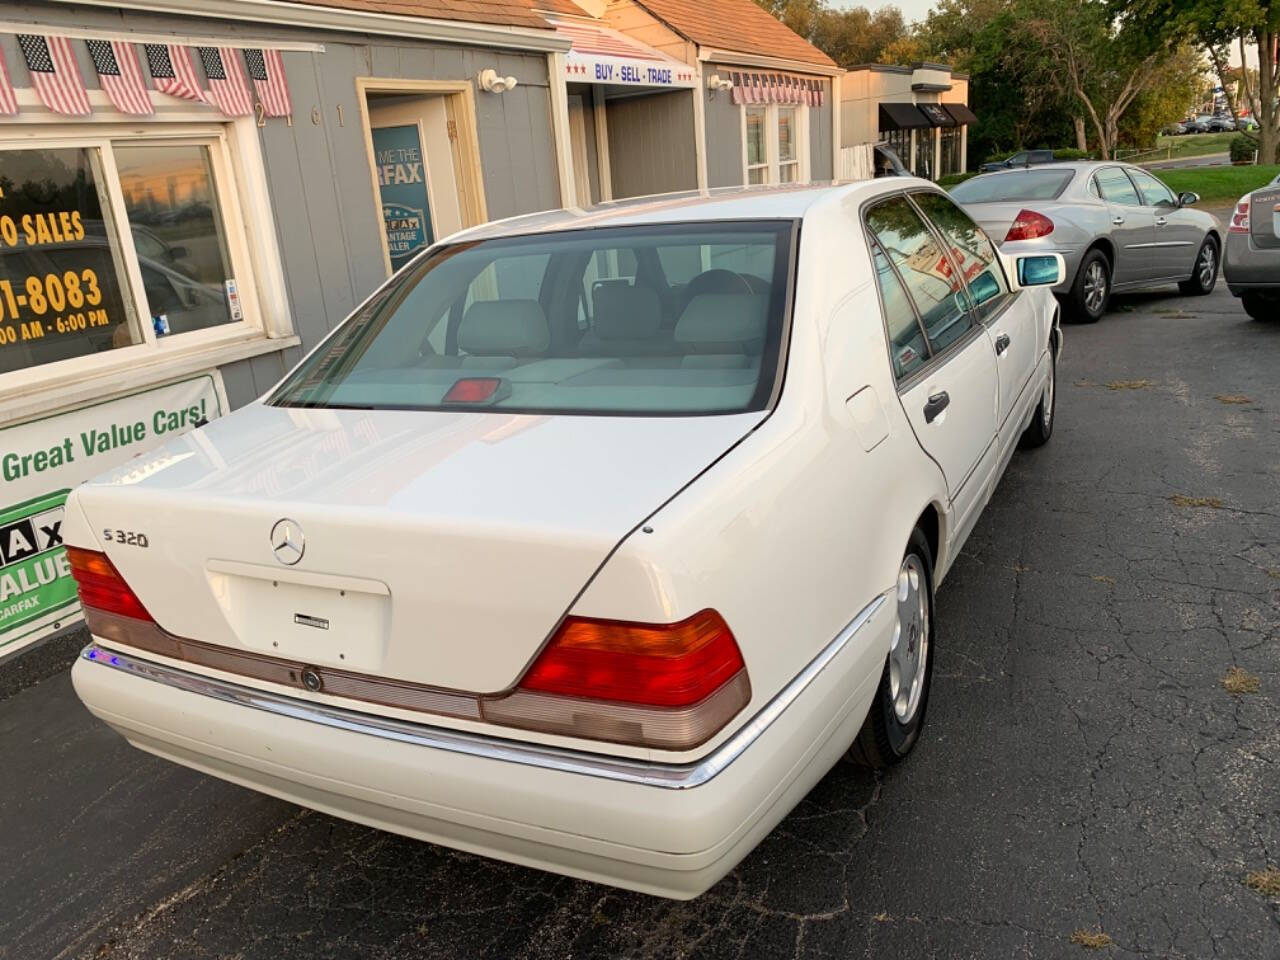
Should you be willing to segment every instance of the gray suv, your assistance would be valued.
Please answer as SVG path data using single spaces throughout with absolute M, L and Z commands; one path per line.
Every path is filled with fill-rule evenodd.
M 1245 311 L 1256 320 L 1280 320 L 1280 175 L 1272 183 L 1242 198 L 1233 213 L 1228 231 L 1223 264 L 1224 277 L 1232 294 L 1240 298 Z

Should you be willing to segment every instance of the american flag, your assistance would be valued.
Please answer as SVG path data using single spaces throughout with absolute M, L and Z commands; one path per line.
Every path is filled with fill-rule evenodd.
M 119 111 L 135 115 L 151 115 L 154 111 L 132 44 L 124 42 L 96 40 L 86 40 L 102 88 Z
M 67 37 L 18 34 L 17 38 L 30 72 L 32 84 L 41 100 L 51 111 L 66 115 L 87 115 L 92 112 L 88 95 L 82 81 L 71 45 Z
M 150 73 L 155 83 L 156 89 L 163 93 L 183 99 L 205 103 L 205 98 L 195 72 L 188 49 L 179 45 L 145 44 L 144 48 Z
M 0 115 L 12 115 L 18 113 L 18 107 L 15 92 L 9 76 L 2 51 L 0 51 Z
M 278 50 L 250 48 L 243 51 L 249 74 L 267 116 L 276 117 L 289 115 L 293 112 L 281 54 Z
M 238 51 L 232 48 L 198 47 L 197 50 L 209 82 L 209 100 L 227 116 L 244 116 L 253 113 L 253 96 L 238 57 Z

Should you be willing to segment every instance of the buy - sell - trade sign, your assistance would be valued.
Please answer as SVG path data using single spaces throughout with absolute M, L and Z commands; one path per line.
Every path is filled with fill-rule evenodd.
M 65 499 L 73 486 L 112 468 L 171 437 L 184 433 L 224 413 L 215 373 L 206 375 L 0 430 L 0 658 L 22 648 L 80 618 L 76 590 L 62 544 L 62 524 Z

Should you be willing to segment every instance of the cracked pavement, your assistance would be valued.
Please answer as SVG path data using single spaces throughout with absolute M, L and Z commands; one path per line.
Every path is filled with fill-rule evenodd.
M 1244 875 L 1280 861 L 1280 323 L 1251 322 L 1222 287 L 1209 299 L 1157 294 L 1120 297 L 1100 325 L 1067 327 L 1055 437 L 1046 448 L 1016 457 L 939 597 L 935 672 L 925 736 L 908 762 L 880 777 L 842 762 L 730 876 L 696 902 L 667 902 L 461 854 L 309 812 L 162 762 L 129 748 L 79 707 L 63 670 L 16 692 L 0 691 L 0 748 L 4 769 L 0 957 L 193 958 L 678 958 L 1043 957 L 1280 958 L 1280 901 L 1245 887 Z M 1231 695 L 1220 682 L 1233 665 L 1261 679 L 1259 693 Z M 1095 951 L 1069 942 L 1075 931 L 1105 932 L 1113 945 Z

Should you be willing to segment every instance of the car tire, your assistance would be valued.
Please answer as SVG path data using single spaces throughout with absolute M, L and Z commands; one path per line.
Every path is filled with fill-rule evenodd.
M 1111 292 L 1112 265 L 1104 252 L 1095 248 L 1087 253 L 1081 263 L 1069 296 L 1069 312 L 1072 319 L 1080 323 L 1095 323 L 1105 314 Z
M 1253 319 L 1259 321 L 1272 321 L 1280 319 L 1280 294 L 1270 294 L 1254 291 L 1242 293 L 1241 299 L 1244 310 Z
M 1206 237 L 1199 250 L 1193 267 L 1192 277 L 1179 283 L 1179 291 L 1186 296 L 1205 296 L 1212 292 L 1216 284 L 1220 260 L 1217 242 L 1211 237 Z
M 894 639 L 867 717 L 849 752 L 855 762 L 876 769 L 884 769 L 902 761 L 918 742 L 927 709 L 933 663 L 934 629 L 934 603 L 932 555 L 924 532 L 918 527 L 913 530 L 900 567 L 897 587 L 890 600 L 897 608 Z M 903 685 L 903 677 L 911 673 L 910 686 Z
M 1048 379 L 1042 391 L 1041 397 L 1031 421 L 1024 430 L 1019 440 L 1019 446 L 1024 449 L 1033 449 L 1044 445 L 1052 436 L 1056 413 L 1056 353 L 1051 339 L 1048 353 L 1049 357 Z

